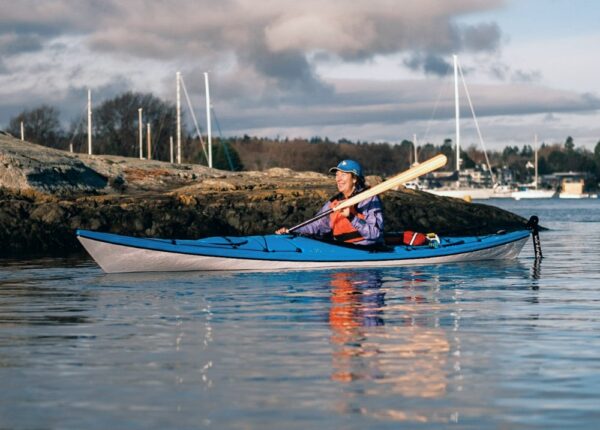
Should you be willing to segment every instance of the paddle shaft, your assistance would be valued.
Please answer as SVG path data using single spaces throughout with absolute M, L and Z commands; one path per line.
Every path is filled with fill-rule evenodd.
M 328 210 L 318 214 L 314 217 L 291 228 L 287 231 L 292 232 L 319 219 L 329 215 L 335 211 L 339 211 L 355 205 L 360 202 L 376 195 L 378 195 L 399 185 L 417 178 L 417 177 L 435 170 L 445 165 L 447 161 L 446 155 L 440 154 L 401 173 L 342 202 L 334 208 Z

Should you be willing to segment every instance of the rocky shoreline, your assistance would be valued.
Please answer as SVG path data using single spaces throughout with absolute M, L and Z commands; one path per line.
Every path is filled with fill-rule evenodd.
M 112 156 L 72 154 L 17 140 L 9 136 L 0 136 L 0 256 L 43 255 L 57 255 L 84 252 L 74 235 L 75 229 L 89 229 L 128 235 L 187 239 L 221 235 L 242 235 L 271 233 L 279 226 L 292 226 L 313 216 L 325 200 L 335 193 L 335 185 L 330 176 L 312 172 L 295 172 L 288 169 L 273 169 L 263 172 L 227 172 L 194 165 L 173 165 L 169 163 Z M 470 203 L 406 189 L 384 193 L 383 199 L 387 231 L 401 231 L 405 229 L 449 235 L 480 234 L 493 233 L 501 229 L 510 230 L 524 227 L 526 220 L 509 212 L 491 206 Z M 368 177 L 371 184 L 382 179 L 375 177 Z

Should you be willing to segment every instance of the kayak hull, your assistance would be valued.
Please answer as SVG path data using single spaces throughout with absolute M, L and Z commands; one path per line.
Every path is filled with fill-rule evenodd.
M 106 273 L 145 272 L 204 271 L 257 271 L 302 270 L 334 268 L 386 267 L 395 266 L 437 264 L 470 261 L 516 258 L 530 235 L 526 230 L 489 236 L 450 238 L 442 239 L 440 247 L 436 248 L 421 246 L 416 247 L 401 245 L 379 250 L 343 246 L 300 236 L 273 235 L 240 237 L 218 237 L 195 240 L 178 240 L 139 238 L 81 230 L 77 230 L 77 237 L 86 250 Z

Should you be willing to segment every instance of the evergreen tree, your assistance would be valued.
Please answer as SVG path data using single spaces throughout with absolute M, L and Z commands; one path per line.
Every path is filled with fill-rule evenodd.
M 212 141 L 212 164 L 214 168 L 222 170 L 240 171 L 244 170 L 244 166 L 236 149 L 230 145 L 227 139 L 223 139 L 217 138 Z M 202 164 L 208 164 L 203 151 L 199 150 L 196 157 L 196 161 Z
M 462 161 L 461 168 L 471 169 L 476 167 L 476 165 L 475 161 L 473 161 L 472 157 L 471 159 L 467 152 L 463 151 L 461 151 L 461 159 Z
M 600 141 L 598 141 L 595 147 L 594 152 L 595 171 L 596 177 L 599 181 L 600 179 Z
M 552 151 L 549 155 L 547 159 L 548 166 L 551 172 L 560 172 L 565 170 L 566 161 L 566 157 L 564 155 L 561 151 Z
M 454 170 L 456 166 L 455 156 L 455 152 L 453 148 L 452 139 L 450 139 L 446 138 L 440 149 L 440 152 L 446 156 L 448 160 L 447 164 L 446 166 L 451 169 L 449 170 Z
M 538 174 L 543 175 L 551 173 L 547 163 L 546 158 L 542 157 L 538 157 Z
M 531 145 L 523 145 L 523 147 L 520 154 L 523 157 L 533 157 L 534 151 Z
M 573 151 L 575 146 L 573 138 L 570 136 L 568 136 L 566 140 L 564 145 L 565 149 L 569 152 Z

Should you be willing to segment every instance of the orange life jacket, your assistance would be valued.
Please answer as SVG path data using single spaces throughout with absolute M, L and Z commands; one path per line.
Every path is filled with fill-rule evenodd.
M 334 211 L 330 215 L 330 223 L 334 239 L 345 242 L 351 243 L 358 242 L 364 239 L 362 235 L 353 227 L 349 219 L 345 217 L 339 212 Z M 357 212 L 355 208 L 351 206 L 350 213 L 360 219 L 365 219 L 364 215 Z M 333 209 L 342 202 L 335 199 L 331 201 L 330 205 Z

